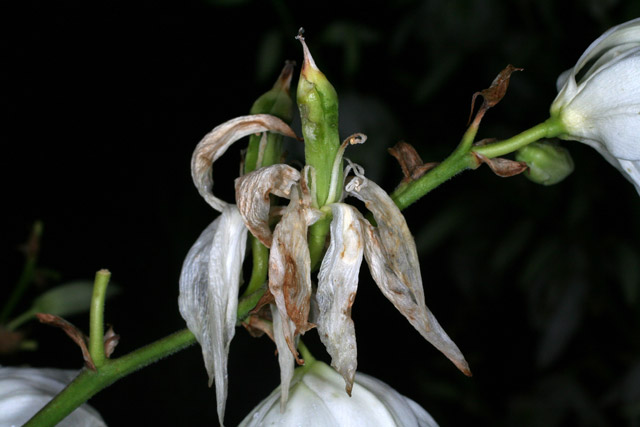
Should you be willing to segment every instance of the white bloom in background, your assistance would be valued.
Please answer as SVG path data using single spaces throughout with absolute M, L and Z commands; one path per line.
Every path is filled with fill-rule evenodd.
M 388 385 L 377 379 L 361 373 L 356 374 L 351 397 L 344 393 L 344 379 L 334 370 L 321 361 L 308 361 L 308 366 L 297 369 L 291 384 L 288 404 L 285 411 L 281 413 L 280 398 L 280 387 L 277 388 L 250 413 L 241 423 L 240 427 L 276 426 L 335 427 L 347 426 L 354 427 L 360 426 L 367 427 L 385 426 L 426 427 L 438 425 L 431 416 L 414 401 L 402 395 Z
M 576 66 L 560 75 L 557 84 L 559 92 L 551 107 L 551 116 L 560 118 L 565 131 L 561 138 L 580 141 L 593 147 L 618 169 L 633 183 L 640 195 L 640 17 L 610 29 L 591 44 L 577 62 Z
M 77 376 L 78 371 L 47 368 L 32 368 L 0 367 L 0 426 L 4 427 L 13 426 L 20 426 L 25 423 L 43 407 L 69 383 Z M 75 410 L 57 425 L 64 427 L 100 427 L 106 425 L 98 413 L 88 405 L 84 404 Z

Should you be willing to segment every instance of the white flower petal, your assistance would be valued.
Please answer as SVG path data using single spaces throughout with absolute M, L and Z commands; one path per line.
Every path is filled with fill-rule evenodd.
M 561 138 L 580 141 L 595 148 L 612 164 L 624 173 L 627 178 L 632 181 L 640 193 L 635 164 L 640 160 L 640 70 L 640 17 L 612 28 L 606 32 L 590 45 L 572 69 L 564 72 L 558 79 L 558 95 L 551 106 L 551 115 L 561 120 L 565 133 Z
M 188 327 L 201 345 L 205 364 L 209 377 L 209 387 L 215 378 L 218 415 L 222 425 L 227 392 L 227 361 L 230 342 L 234 335 L 237 312 L 238 294 L 241 278 L 243 261 L 245 253 L 247 230 L 240 214 L 234 205 L 227 205 L 220 216 L 205 229 L 191 249 L 185 259 L 180 278 L 180 287 L 179 304 L 180 312 Z
M 318 276 L 318 285 L 316 296 L 319 312 L 317 320 L 317 327 L 320 338 L 332 359 L 331 364 L 343 377 L 346 383 L 347 393 L 351 394 L 355 374 L 357 366 L 357 350 L 354 323 L 351 318 L 351 308 L 354 302 L 357 290 L 360 266 L 363 258 L 364 248 L 361 226 L 362 216 L 354 207 L 340 203 L 331 204 L 333 217 L 330 227 L 330 244 L 323 259 Z
M 388 385 L 368 375 L 357 373 L 352 395 L 350 397 L 342 390 L 343 382 L 339 374 L 324 363 L 316 361 L 312 365 L 296 371 L 292 384 L 289 402 L 284 412 L 280 411 L 277 405 L 278 389 L 256 407 L 241 423 L 242 427 L 275 425 L 319 427 L 329 426 L 342 427 L 378 427 L 402 426 L 407 427 L 433 427 L 438 426 L 431 416 L 422 408 L 413 401 L 400 394 Z
M 223 154 L 233 142 L 251 134 L 269 131 L 296 138 L 295 134 L 287 124 L 276 117 L 265 114 L 242 116 L 228 121 L 216 127 L 199 142 L 194 151 L 191 162 L 191 171 L 193 180 L 201 196 L 215 209 L 221 212 L 227 203 L 216 197 L 212 193 L 213 182 L 212 173 L 212 164 Z
M 78 371 L 47 368 L 32 368 L 0 367 L 0 426 L 16 426 L 23 425 L 55 396 L 60 392 L 78 375 Z M 84 404 L 75 410 L 57 425 L 64 427 L 102 427 L 106 425 L 98 413 L 89 404 Z
M 236 179 L 235 184 L 237 206 L 245 221 L 246 225 L 254 236 L 260 240 L 265 247 L 271 247 L 272 235 L 269 225 L 270 199 L 270 193 L 282 197 L 289 198 L 291 188 L 300 178 L 300 174 L 296 169 L 284 164 L 277 164 L 267 167 L 261 168 Z
M 453 362 L 465 375 L 471 375 L 468 365 L 459 349 L 444 331 L 426 305 L 415 242 L 400 211 L 385 191 L 376 184 L 362 176 L 354 177 L 347 185 L 346 191 L 364 202 L 366 207 L 372 212 L 377 223 L 377 228 L 367 222 L 363 222 L 365 249 L 364 253 L 373 278 L 383 293 L 420 333 L 425 338 Z

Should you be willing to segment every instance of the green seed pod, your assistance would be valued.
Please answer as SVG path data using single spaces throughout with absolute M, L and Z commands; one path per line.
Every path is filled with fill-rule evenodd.
M 524 174 L 533 182 L 547 186 L 556 184 L 560 182 L 573 172 L 574 168 L 574 164 L 569 152 L 566 148 L 559 146 L 556 142 L 544 141 L 534 142 L 518 150 L 515 157 L 517 161 L 527 162 L 528 169 Z
M 286 61 L 285 65 L 272 89 L 260 96 L 254 103 L 249 114 L 270 114 L 279 118 L 287 123 L 291 123 L 293 112 L 293 103 L 290 93 L 290 85 L 295 64 L 293 61 Z M 267 166 L 279 163 L 282 150 L 283 135 L 271 133 L 267 134 L 267 142 L 263 150 L 260 166 L 257 161 L 260 157 L 260 145 L 261 135 L 251 135 L 245 159 L 244 172 L 248 173 L 262 166 Z
M 336 91 L 326 77 L 317 67 L 300 33 L 297 38 L 302 42 L 304 53 L 304 60 L 297 89 L 297 102 L 301 117 L 302 131 L 305 143 L 305 163 L 315 168 L 315 184 L 318 207 L 322 207 L 326 202 L 330 190 L 331 176 L 334 160 L 340 146 L 338 127 L 338 99 Z M 335 181 L 342 183 L 341 176 Z

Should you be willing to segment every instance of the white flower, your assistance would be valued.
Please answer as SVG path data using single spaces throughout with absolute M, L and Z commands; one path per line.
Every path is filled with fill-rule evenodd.
M 341 376 L 323 362 L 309 360 L 308 365 L 297 370 L 292 381 L 289 399 L 285 412 L 281 412 L 279 403 L 280 397 L 280 386 L 258 405 L 239 425 L 245 427 L 272 426 L 270 425 L 315 427 L 334 426 L 370 427 L 381 426 L 429 427 L 438 425 L 431 416 L 414 401 L 402 395 L 388 385 L 377 379 L 361 373 L 356 374 L 351 397 L 342 391 L 343 383 Z
M 0 426 L 21 426 L 43 407 L 69 383 L 77 376 L 78 371 L 47 368 L 30 368 L 0 367 Z M 84 404 L 75 410 L 57 425 L 64 427 L 101 427 L 106 425 L 98 413 L 88 405 Z
M 591 44 L 577 62 L 576 66 L 560 75 L 557 84 L 559 92 L 551 107 L 551 116 L 560 118 L 565 132 L 560 137 L 564 139 L 578 140 L 593 147 L 618 169 L 633 183 L 640 195 L 640 17 L 610 29 Z

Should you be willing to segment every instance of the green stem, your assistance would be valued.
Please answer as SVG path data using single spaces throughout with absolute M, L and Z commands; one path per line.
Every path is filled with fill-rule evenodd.
M 28 241 L 26 245 L 26 261 L 21 275 L 16 285 L 0 313 L 0 325 L 5 323 L 28 288 L 32 281 L 35 271 L 39 249 L 40 238 L 43 230 L 43 225 L 41 221 L 34 222 L 34 224 Z
M 105 364 L 106 358 L 104 348 L 104 307 L 106 291 L 111 274 L 108 270 L 103 269 L 97 272 L 95 278 L 91 303 L 90 320 L 89 352 L 97 369 Z
M 117 359 L 109 360 L 95 372 L 85 369 L 67 387 L 24 425 L 30 427 L 39 426 L 37 427 L 53 426 L 57 424 L 76 408 L 82 404 L 98 392 L 122 378 L 143 367 L 170 355 L 195 343 L 195 338 L 189 330 L 185 329 L 155 342 Z
M 558 118 L 550 118 L 545 121 L 511 138 L 483 146 L 473 147 L 472 151 L 483 155 L 489 158 L 501 156 L 515 151 L 531 143 L 544 138 L 549 138 L 556 137 L 564 132 L 564 128 L 561 122 Z
M 321 260 L 323 254 L 326 241 L 326 237 L 329 231 L 331 220 L 331 215 L 326 215 L 313 224 L 309 229 L 309 238 L 308 242 L 310 253 L 311 266 L 312 270 L 315 270 Z
M 13 331 L 26 322 L 34 318 L 38 310 L 32 308 L 18 316 L 12 320 L 5 326 L 8 331 Z
M 450 156 L 437 166 L 419 179 L 410 183 L 395 191 L 390 195 L 400 210 L 404 209 L 449 179 L 468 168 L 472 168 L 477 165 L 471 153 L 476 152 L 490 158 L 501 156 L 512 152 L 540 139 L 558 136 L 564 132 L 563 124 L 556 118 L 551 118 L 511 138 L 501 141 L 481 146 L 473 146 L 471 142 L 475 136 L 475 130 L 469 128 L 458 147 Z

